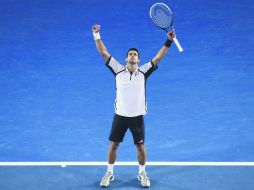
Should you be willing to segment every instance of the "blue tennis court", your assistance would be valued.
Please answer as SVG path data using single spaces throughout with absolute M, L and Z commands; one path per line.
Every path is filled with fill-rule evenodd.
M 254 184 L 253 179 L 254 167 L 194 167 L 190 166 L 166 167 L 148 167 L 149 173 L 152 177 L 151 185 L 150 189 L 161 190 L 169 189 L 182 190 L 194 190 L 199 189 L 210 190 L 215 189 L 227 189 L 238 190 L 242 189 L 249 190 L 253 189 Z M 86 167 L 68 167 L 64 168 L 56 167 L 2 167 L 0 171 L 1 178 L 0 179 L 1 189 L 31 189 L 35 190 L 46 189 L 70 190 L 83 189 L 101 189 L 98 184 L 99 184 L 101 175 L 105 172 L 105 167 L 96 167 L 88 166 Z M 137 167 L 131 166 L 122 166 L 117 168 L 115 173 L 116 177 L 115 181 L 111 185 L 108 189 L 141 189 L 135 175 L 137 172 Z
M 124 64 L 126 53 L 130 47 L 136 47 L 140 53 L 141 65 L 151 60 L 166 40 L 166 33 L 155 26 L 149 17 L 149 9 L 157 0 L 145 1 L 139 0 L 132 2 L 126 0 L 94 1 L 74 0 L 53 1 L 45 0 L 0 0 L 0 164 L 0 189 L 10 190 L 17 189 L 99 189 L 99 182 L 106 169 L 105 166 L 68 166 L 64 168 L 53 166 L 3 166 L 5 162 L 106 162 L 109 143 L 108 138 L 114 113 L 115 79 L 96 49 L 91 29 L 92 25 L 96 23 L 101 25 L 101 36 L 110 54 Z M 175 14 L 174 23 L 178 39 L 185 51 L 180 54 L 174 43 L 164 59 L 159 63 L 158 68 L 148 79 L 147 90 L 148 113 L 145 117 L 146 135 L 147 162 L 254 162 L 254 67 L 253 60 L 254 2 L 249 0 L 238 1 L 234 0 L 218 1 L 185 0 L 179 1 L 171 0 L 162 2 L 170 5 Z M 151 178 L 151 189 L 164 189 L 187 190 L 197 189 L 252 190 L 254 173 L 253 166 L 148 166 L 147 170 Z M 115 166 L 116 180 L 111 189 L 140 189 L 136 180 L 137 166 Z M 119 149 L 117 161 L 126 162 L 136 161 L 136 152 L 131 135 L 128 131 Z

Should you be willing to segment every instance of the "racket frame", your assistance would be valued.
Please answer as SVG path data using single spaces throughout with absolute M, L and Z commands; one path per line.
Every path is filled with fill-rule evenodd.
M 156 3 L 152 5 L 150 9 L 150 17 L 155 25 L 160 28 L 164 30 L 164 31 L 168 33 L 169 32 L 173 31 L 174 30 L 173 25 L 173 17 L 174 19 L 173 13 L 169 7 L 169 6 L 163 3 Z M 170 25 L 168 27 L 164 28 L 161 27 L 157 25 L 152 16 L 152 9 L 156 6 L 158 5 L 161 5 L 167 8 L 169 12 L 170 12 L 172 16 L 172 20 Z M 174 37 L 173 40 L 177 47 L 180 53 L 181 51 L 182 53 L 183 49 L 180 44 L 176 37 Z

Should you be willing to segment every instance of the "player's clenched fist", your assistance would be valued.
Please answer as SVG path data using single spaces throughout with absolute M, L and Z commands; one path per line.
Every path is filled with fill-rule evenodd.
M 95 33 L 99 32 L 100 28 L 100 25 L 97 24 L 92 26 L 92 31 Z
M 100 40 L 101 39 L 99 31 L 100 31 L 100 25 L 96 24 L 92 26 L 92 30 L 93 34 L 95 40 Z
M 175 30 L 171 30 L 171 31 L 167 33 L 168 38 L 171 42 L 172 41 L 174 40 L 172 39 L 176 37 L 176 33 Z

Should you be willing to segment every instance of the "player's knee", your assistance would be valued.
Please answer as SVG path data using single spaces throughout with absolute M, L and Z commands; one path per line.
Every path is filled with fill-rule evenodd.
M 116 151 L 119 145 L 119 143 L 111 142 L 110 149 L 112 151 Z
M 145 149 L 144 144 L 140 144 L 136 145 L 138 152 L 143 153 L 141 152 L 145 152 Z

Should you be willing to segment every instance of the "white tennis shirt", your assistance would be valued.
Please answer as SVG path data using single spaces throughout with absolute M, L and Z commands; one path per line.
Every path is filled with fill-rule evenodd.
M 115 112 L 116 114 L 127 117 L 133 117 L 141 115 L 145 115 L 147 113 L 146 92 L 146 81 L 149 76 L 152 72 L 158 68 L 157 66 L 154 66 L 152 62 L 149 62 L 136 69 L 132 74 L 127 68 L 127 66 L 121 64 L 112 57 L 111 56 L 106 64 L 106 66 L 113 72 L 114 76 L 115 74 L 116 86 Z

